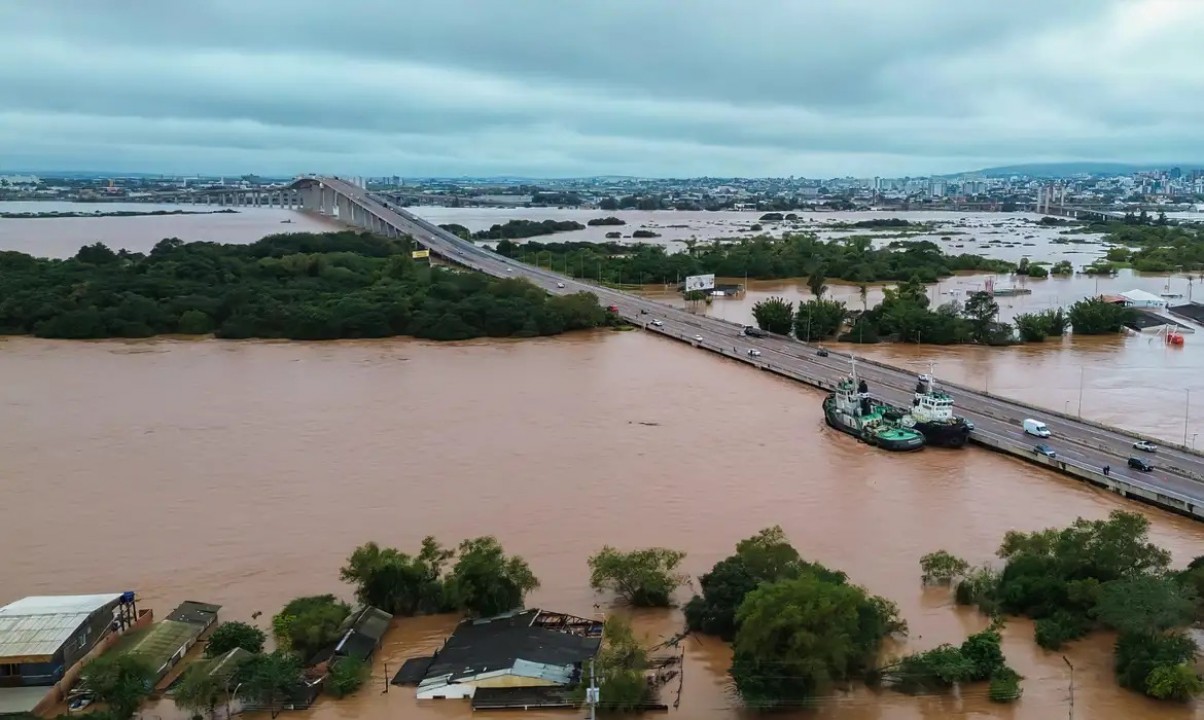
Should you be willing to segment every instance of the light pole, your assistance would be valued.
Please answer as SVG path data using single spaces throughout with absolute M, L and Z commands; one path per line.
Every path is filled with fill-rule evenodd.
M 1085 375 L 1085 366 L 1081 366 L 1078 401 L 1078 417 L 1082 418 L 1082 408 L 1083 394 Z
M 1190 390 L 1188 387 L 1185 391 L 1185 404 L 1184 427 L 1183 445 L 1186 446 L 1187 442 L 1188 429 L 1190 405 Z

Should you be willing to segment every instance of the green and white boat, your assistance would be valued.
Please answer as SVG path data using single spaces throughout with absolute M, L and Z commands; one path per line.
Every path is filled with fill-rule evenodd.
M 830 427 L 853 436 L 869 444 L 891 451 L 910 451 L 923 449 L 926 437 L 920 432 L 904 426 L 897 420 L 898 414 L 889 406 L 870 397 L 866 381 L 857 379 L 854 367 L 853 374 L 839 382 L 836 388 L 823 402 L 825 420 Z

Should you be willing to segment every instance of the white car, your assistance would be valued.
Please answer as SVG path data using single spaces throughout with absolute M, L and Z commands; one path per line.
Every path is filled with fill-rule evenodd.
M 664 323 L 660 320 L 659 319 L 655 319 L 651 321 L 651 325 L 657 327 L 663 327 Z
M 507 271 L 507 272 L 511 273 L 513 272 L 513 268 L 509 268 L 508 266 Z
M 562 282 L 558 282 L 556 287 L 562 289 L 565 288 L 565 284 Z
M 705 339 L 700 335 L 696 334 L 693 338 L 695 342 L 701 342 Z
M 748 349 L 747 354 L 751 357 L 759 357 L 763 354 L 759 349 Z
M 1150 442 L 1142 440 L 1144 441 L 1138 441 L 1133 444 L 1133 448 L 1147 452 L 1156 452 L 1157 446 Z

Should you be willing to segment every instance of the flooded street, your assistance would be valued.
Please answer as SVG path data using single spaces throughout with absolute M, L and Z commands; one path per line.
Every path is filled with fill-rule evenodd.
M 663 545 L 688 551 L 685 570 L 699 575 L 760 527 L 780 523 L 805 557 L 845 570 L 859 583 L 898 602 L 912 634 L 900 651 L 959 641 L 984 625 L 983 617 L 954 608 L 946 592 L 920 588 L 918 558 L 942 546 L 976 561 L 988 561 L 1006 529 L 1036 529 L 1133 505 L 1014 461 L 975 449 L 899 456 L 876 452 L 822 427 L 819 392 L 639 332 L 603 332 L 546 340 L 435 345 L 416 341 L 293 343 L 196 341 L 60 342 L 16 337 L 0 341 L 0 373 L 13 380 L 0 389 L 5 494 L 0 523 L 8 552 L 0 559 L 1 603 L 26 594 L 134 590 L 160 614 L 187 598 L 221 603 L 223 619 L 245 619 L 262 610 L 259 625 L 294 595 L 350 591 L 336 579 L 341 562 L 355 546 L 370 539 L 411 550 L 429 533 L 452 545 L 468 535 L 496 534 L 509 551 L 525 556 L 543 583 L 528 603 L 587 616 L 595 612 L 585 559 L 602 545 Z M 1010 662 L 1026 677 L 1024 698 L 1012 709 L 991 706 L 977 686 L 962 696 L 921 698 L 857 689 L 799 717 L 893 720 L 958 717 L 1062 717 L 1068 678 L 1060 656 L 1037 650 L 1027 622 L 1010 622 L 1005 647 Z M 403 659 L 436 647 L 452 625 L 447 617 L 398 622 L 374 668 L 375 683 L 347 701 L 324 699 L 303 718 L 467 718 L 467 702 L 417 704 L 410 689 L 378 690 Z M 1093 719 L 1192 718 L 1192 709 L 1155 704 L 1116 687 L 1105 637 L 1074 645 L 1067 655 L 1076 666 L 1076 713 Z M 727 719 L 741 716 L 726 684 L 727 649 L 712 639 L 690 639 L 679 717 Z M 1204 526 L 1151 510 L 1155 541 L 1172 549 L 1179 564 L 1201 552 Z M 653 639 L 670 635 L 683 624 L 677 612 L 641 613 L 636 625 Z M 168 703 L 147 710 L 167 720 L 177 717 Z

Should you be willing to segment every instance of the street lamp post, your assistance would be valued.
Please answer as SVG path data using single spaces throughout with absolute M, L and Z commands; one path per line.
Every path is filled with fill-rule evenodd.
M 1078 417 L 1082 418 L 1082 406 L 1085 375 L 1085 366 L 1081 366 L 1080 371 L 1080 379 L 1078 401 Z
M 1190 406 L 1190 388 L 1185 388 L 1185 403 L 1184 426 L 1183 445 L 1186 446 L 1187 442 L 1189 418 Z

